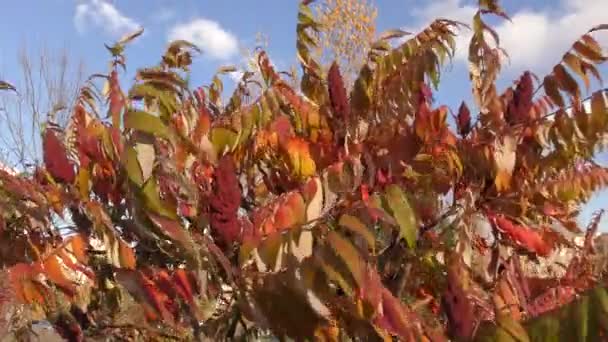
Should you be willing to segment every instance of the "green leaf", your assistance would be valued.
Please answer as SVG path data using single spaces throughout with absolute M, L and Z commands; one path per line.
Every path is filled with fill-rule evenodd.
M 407 198 L 399 186 L 393 184 L 388 187 L 386 191 L 385 196 L 388 205 L 392 212 L 395 219 L 400 227 L 400 237 L 405 239 L 410 248 L 414 248 L 417 240 L 418 232 L 417 220 L 414 212 Z
M 573 307 L 574 313 L 574 320 L 573 322 L 575 325 L 577 339 L 582 342 L 586 341 L 589 334 L 589 304 L 590 300 L 589 296 L 585 296 Z
M 500 327 L 512 337 L 514 341 L 523 342 L 529 342 L 530 340 L 526 331 L 521 325 L 520 323 L 514 320 L 510 316 L 504 315 L 497 317 L 497 322 Z
M 129 178 L 132 182 L 139 186 L 143 186 L 143 177 L 141 168 L 138 160 L 137 153 L 133 147 L 127 146 L 125 149 L 124 166 L 125 164 L 126 171 Z
M 237 142 L 238 136 L 236 132 L 227 128 L 223 127 L 216 127 L 211 130 L 211 141 L 216 151 L 219 155 L 227 151 L 231 151 L 235 146 Z
M 276 232 L 267 237 L 267 238 L 258 245 L 257 250 L 259 257 L 256 261 L 258 269 L 266 271 L 275 272 L 279 271 L 282 266 L 282 247 L 284 243 L 283 236 L 280 232 Z
M 170 207 L 167 203 L 164 203 L 160 197 L 159 190 L 157 184 L 156 178 L 152 175 L 145 183 L 142 189 L 142 195 L 147 207 L 154 212 L 165 217 L 176 220 L 177 216 L 175 209 Z
M 337 265 L 331 260 L 336 258 L 335 253 L 328 252 L 327 250 L 322 249 L 318 255 L 320 260 L 319 264 L 328 279 L 337 283 L 337 284 L 348 296 L 352 296 L 354 292 L 352 281 L 352 277 L 346 277 L 338 270 Z
M 162 122 L 160 118 L 151 114 L 141 111 L 129 111 L 125 116 L 125 128 L 130 129 L 136 130 L 154 135 L 163 138 L 169 138 L 170 132 L 167 126 Z
M 529 337 L 531 341 L 552 341 L 557 342 L 559 341 L 560 325 L 560 321 L 558 317 L 549 316 L 539 320 L 536 320 L 531 324 L 527 327 Z
M 608 294 L 605 288 L 598 287 L 592 291 L 592 303 L 594 307 L 594 312 L 593 317 L 598 321 L 594 325 L 597 327 L 601 327 L 606 330 L 608 330 Z

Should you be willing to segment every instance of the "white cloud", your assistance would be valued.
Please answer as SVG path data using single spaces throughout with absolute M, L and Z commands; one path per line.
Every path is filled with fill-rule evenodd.
M 135 20 L 123 14 L 112 4 L 103 0 L 89 0 L 77 5 L 74 18 L 74 23 L 77 30 L 81 33 L 85 32 L 89 26 L 95 26 L 103 30 L 114 37 L 118 37 L 136 30 L 141 26 Z
M 551 8 L 540 10 L 521 9 L 510 14 L 512 22 L 500 21 L 498 25 L 494 27 L 500 36 L 502 47 L 506 49 L 510 58 L 510 67 L 518 70 L 530 68 L 537 68 L 546 64 L 547 59 L 557 62 L 561 56 L 575 40 L 592 27 L 602 23 L 608 22 L 608 1 L 588 0 L 563 0 L 559 3 L 554 3 Z M 421 19 L 421 24 L 416 26 L 419 28 L 438 17 L 442 17 L 470 23 L 477 8 L 466 4 L 461 0 L 431 0 L 423 7 L 416 9 L 413 16 Z M 462 60 L 466 59 L 468 42 L 470 38 L 470 32 L 463 31 L 462 36 L 457 39 L 458 50 L 456 55 L 457 59 Z M 604 46 L 608 45 L 608 31 L 595 36 Z
M 238 51 L 238 43 L 236 37 L 225 29 L 217 22 L 205 19 L 199 18 L 186 23 L 180 24 L 173 27 L 170 31 L 168 37 L 170 41 L 179 39 L 186 40 L 196 45 L 208 56 L 214 59 L 221 60 L 227 60 L 234 56 Z

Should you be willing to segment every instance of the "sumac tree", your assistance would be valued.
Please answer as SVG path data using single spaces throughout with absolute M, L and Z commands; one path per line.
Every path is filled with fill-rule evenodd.
M 231 97 L 224 104 L 222 76 L 234 68 L 221 68 L 210 84 L 190 90 L 186 79 L 197 48 L 186 41 L 171 42 L 158 65 L 138 70 L 135 83 L 124 91 L 117 77 L 125 63 L 125 46 L 142 32 L 137 32 L 109 47 L 112 69 L 89 80 L 107 82 L 102 95 L 91 84 L 82 88 L 66 130 L 49 125 L 44 134 L 44 165 L 32 175 L 17 176 L 0 170 L 0 261 L 11 293 L 28 308 L 31 320 L 46 320 L 68 341 L 106 338 L 146 340 L 249 339 L 271 335 L 282 339 L 443 341 L 448 340 L 579 340 L 606 339 L 608 310 L 604 259 L 594 243 L 600 212 L 585 230 L 574 223 L 578 208 L 608 182 L 608 171 L 592 160 L 608 133 L 608 106 L 603 91 L 591 92 L 589 107 L 582 104 L 591 78 L 601 78 L 597 66 L 608 59 L 592 35 L 608 26 L 596 26 L 574 43 L 548 75 L 536 78 L 528 71 L 502 93 L 495 87 L 502 51 L 487 16 L 507 17 L 496 1 L 480 1 L 474 21 L 469 60 L 474 104 L 463 103 L 456 112 L 456 130 L 448 126 L 448 107 L 435 105 L 431 86 L 438 84 L 442 63 L 452 57 L 458 22 L 440 19 L 409 39 L 403 31 L 389 31 L 375 42 L 351 90 L 346 88 L 337 63 L 325 74 L 310 53 L 318 26 L 306 1 L 299 6 L 296 43 L 302 69 L 300 89 L 290 87 L 262 50 L 258 52 L 259 75 L 245 73 Z M 549 262 L 565 248 L 575 253 L 565 270 L 550 275 L 531 272 L 533 264 Z M 59 216 L 70 224 L 67 230 L 56 229 Z M 584 244 L 578 246 L 571 236 L 584 235 Z M 260 96 L 248 97 L 252 87 Z

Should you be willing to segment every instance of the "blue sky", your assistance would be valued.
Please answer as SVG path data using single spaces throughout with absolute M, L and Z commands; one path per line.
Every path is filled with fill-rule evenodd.
M 141 26 L 145 27 L 145 34 L 129 47 L 127 52 L 128 78 L 138 67 L 156 64 L 170 38 L 188 38 L 198 45 L 206 52 L 194 62 L 191 85 L 201 85 L 208 82 L 210 77 L 219 66 L 240 63 L 242 59 L 239 49 L 253 47 L 257 31 L 266 34 L 269 42 L 269 54 L 277 66 L 285 69 L 296 63 L 294 37 L 298 0 L 224 0 L 220 1 L 202 0 L 22 0 L 7 2 L 3 7 L 3 19 L 0 23 L 0 74 L 3 79 L 19 83 L 16 71 L 17 51 L 25 46 L 31 50 L 45 47 L 51 50 L 68 49 L 73 58 L 84 60 L 87 74 L 107 71 L 107 55 L 102 43 L 111 43 L 124 34 Z M 503 2 L 514 23 L 498 22 L 497 30 L 511 58 L 511 64 L 506 66 L 498 85 L 502 87 L 507 86 L 522 70 L 531 69 L 542 77 L 554 63 L 547 63 L 547 58 L 556 63 L 562 54 L 576 38 L 594 25 L 608 22 L 608 0 L 511 0 Z M 475 9 L 471 0 L 375 0 L 378 10 L 378 31 L 398 27 L 414 32 L 437 17 L 444 17 L 469 23 Z M 465 61 L 465 49 L 461 49 L 454 62 L 444 75 L 436 100 L 455 109 L 462 99 L 471 100 Z M 598 196 L 585 210 L 582 217 L 584 222 L 595 209 L 608 203 L 608 192 Z M 603 44 L 608 43 L 608 33 L 598 37 Z M 467 36 L 465 32 L 458 46 L 466 46 Z

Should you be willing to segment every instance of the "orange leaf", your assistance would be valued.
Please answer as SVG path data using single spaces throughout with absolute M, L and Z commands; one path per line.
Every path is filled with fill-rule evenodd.
M 136 265 L 136 257 L 133 249 L 126 244 L 123 240 L 119 238 L 118 241 L 119 247 L 119 251 L 120 263 L 121 267 L 129 269 L 135 269 Z
M 63 267 L 57 255 L 52 255 L 45 260 L 43 264 L 45 276 L 63 290 L 70 296 L 76 295 L 76 286 L 74 282 L 67 278 L 64 272 Z
M 82 234 L 78 234 L 71 237 L 67 246 L 70 251 L 78 261 L 84 264 L 88 262 L 87 250 L 88 242 L 86 237 Z
M 174 273 L 172 277 L 173 281 L 175 282 L 175 286 L 177 291 L 183 299 L 190 303 L 193 301 L 194 292 L 193 290 L 191 281 L 188 275 L 184 269 L 177 269 Z
M 304 179 L 315 174 L 316 170 L 315 162 L 311 156 L 308 142 L 301 138 L 297 137 L 293 137 L 288 139 L 284 146 L 285 151 L 288 156 L 292 172 L 293 173 L 300 178 Z

